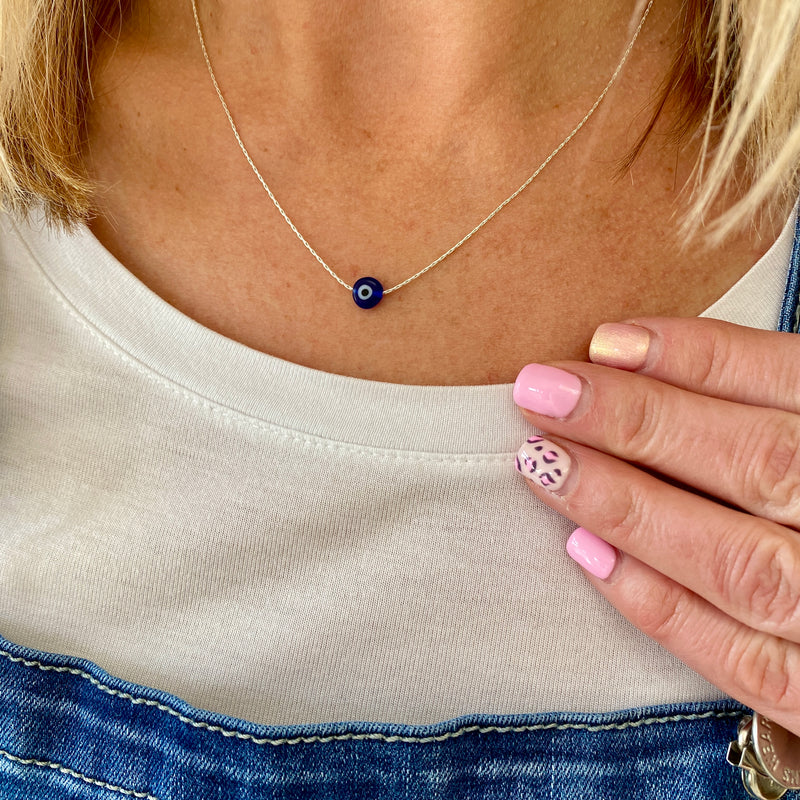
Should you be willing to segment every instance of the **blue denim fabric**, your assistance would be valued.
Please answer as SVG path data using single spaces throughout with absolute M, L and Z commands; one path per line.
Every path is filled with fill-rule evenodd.
M 366 723 L 345 723 L 268 727 L 201 711 L 168 694 L 118 680 L 88 661 L 32 651 L 0 640 L 0 797 L 50 800 L 127 797 L 163 800 L 210 798 L 218 800 L 397 799 L 500 800 L 554 798 L 589 800 L 627 798 L 731 800 L 745 796 L 737 771 L 725 762 L 726 747 L 744 710 L 734 701 L 643 709 L 606 714 L 547 714 L 508 716 L 471 716 L 427 726 Z
M 778 330 L 797 333 L 800 328 L 800 209 L 796 221 L 794 239 L 783 302 L 779 320 Z

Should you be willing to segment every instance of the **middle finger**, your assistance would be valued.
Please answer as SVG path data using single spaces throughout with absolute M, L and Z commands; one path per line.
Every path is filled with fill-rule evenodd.
M 572 362 L 556 366 L 533 364 L 523 368 L 515 384 L 514 399 L 531 422 L 545 430 L 640 465 L 757 515 L 781 524 L 798 527 L 800 517 L 800 418 L 790 412 L 741 404 L 690 392 L 645 376 L 581 362 Z

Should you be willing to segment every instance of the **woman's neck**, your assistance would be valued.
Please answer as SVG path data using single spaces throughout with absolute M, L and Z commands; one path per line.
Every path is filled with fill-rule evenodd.
M 247 104 L 277 109 L 287 118 L 300 119 L 335 138 L 362 131 L 368 140 L 421 143 L 452 136 L 460 124 L 509 123 L 573 102 L 580 106 L 600 88 L 617 62 L 642 11 L 633 0 L 570 0 L 407 0 L 212 0 L 196 0 L 212 61 L 226 93 L 247 93 Z M 169 0 L 141 0 L 137 29 L 147 37 L 148 50 L 159 40 L 170 51 L 197 55 L 197 38 L 188 2 Z M 677 0 L 659 0 L 662 23 L 653 23 L 664 31 L 665 13 Z
M 636 314 L 694 314 L 703 309 L 741 276 L 773 239 L 741 236 L 713 254 L 680 250 L 675 234 L 679 192 L 695 160 L 690 141 L 684 154 L 655 133 L 623 181 L 615 181 L 616 168 L 647 122 L 646 109 L 672 58 L 675 0 L 657 0 L 623 72 L 590 123 L 517 200 L 443 264 L 369 312 L 363 312 L 306 252 L 272 206 L 236 145 L 203 62 L 189 0 L 151 0 L 150 16 L 141 4 L 94 76 L 86 150 L 90 174 L 102 188 L 92 229 L 102 243 L 154 292 L 199 323 L 254 348 L 314 368 L 377 380 L 440 384 L 510 382 L 525 361 L 581 356 L 595 324 Z M 584 115 L 608 79 L 630 38 L 634 1 L 587 10 L 582 0 L 559 4 L 537 0 L 527 9 L 498 0 L 482 9 L 463 0 L 456 15 L 440 2 L 359 5 L 348 0 L 285 3 L 197 0 L 214 69 L 249 151 L 296 225 L 345 281 L 372 274 L 388 285 L 398 284 L 443 253 L 523 181 Z

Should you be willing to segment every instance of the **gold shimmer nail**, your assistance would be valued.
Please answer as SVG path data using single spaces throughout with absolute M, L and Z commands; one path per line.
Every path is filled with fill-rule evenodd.
M 636 370 L 642 367 L 646 360 L 651 338 L 650 333 L 647 329 L 637 325 L 618 323 L 607 323 L 599 326 L 595 332 L 590 345 L 589 352 L 590 360 L 595 363 L 607 366 L 631 370 Z

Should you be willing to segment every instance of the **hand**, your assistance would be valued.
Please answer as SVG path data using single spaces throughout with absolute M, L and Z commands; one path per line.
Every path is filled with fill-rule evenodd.
M 526 366 L 515 383 L 514 398 L 528 419 L 555 441 L 529 441 L 520 450 L 518 465 L 534 492 L 546 503 L 581 526 L 567 545 L 571 555 L 586 568 L 591 581 L 631 622 L 725 692 L 800 736 L 800 335 L 759 331 L 709 319 L 637 319 L 635 325 L 601 325 L 592 342 L 592 364 L 574 362 Z

